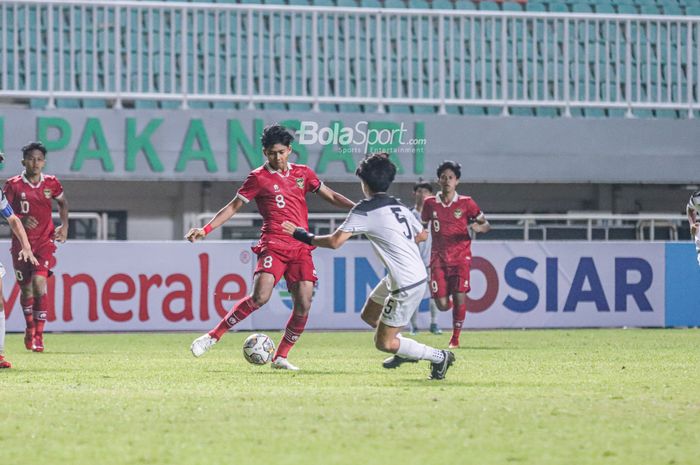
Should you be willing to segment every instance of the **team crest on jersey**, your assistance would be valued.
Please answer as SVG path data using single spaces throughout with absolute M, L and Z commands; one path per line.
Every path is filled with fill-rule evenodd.
M 22 199 L 26 199 L 26 194 L 25 192 L 21 192 L 21 197 Z
M 296 183 L 299 188 L 302 189 L 304 188 L 304 179 L 302 178 L 296 178 Z
M 279 191 L 279 187 L 276 183 L 273 187 L 275 191 Z
M 51 197 L 51 190 L 49 189 L 44 189 L 43 192 L 46 199 L 50 199 Z
M 463 213 L 461 209 L 457 208 L 454 212 L 453 214 L 456 219 L 460 219 L 462 217 Z

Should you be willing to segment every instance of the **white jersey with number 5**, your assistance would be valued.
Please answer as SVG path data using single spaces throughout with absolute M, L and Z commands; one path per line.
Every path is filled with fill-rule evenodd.
M 396 199 L 384 193 L 379 193 L 368 199 L 362 200 L 353 208 L 344 222 L 339 229 L 354 235 L 363 234 L 368 238 L 380 259 L 388 271 L 388 284 L 392 293 L 415 287 L 426 281 L 427 277 L 425 267 L 415 240 L 416 235 L 423 230 L 423 226 L 415 217 L 409 209 Z

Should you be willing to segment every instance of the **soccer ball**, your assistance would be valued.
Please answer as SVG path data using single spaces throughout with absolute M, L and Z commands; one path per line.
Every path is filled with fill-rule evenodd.
M 244 342 L 243 347 L 243 353 L 244 357 L 249 363 L 257 365 L 263 365 L 267 363 L 272 359 L 275 347 L 274 343 L 267 335 L 258 333 L 250 335 Z

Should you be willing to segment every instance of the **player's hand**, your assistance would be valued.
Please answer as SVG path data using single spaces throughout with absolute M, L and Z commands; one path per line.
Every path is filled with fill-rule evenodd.
M 56 229 L 54 233 L 54 240 L 60 243 L 65 243 L 67 239 L 67 228 L 64 227 L 64 225 L 59 225 Z
M 22 220 L 23 226 L 24 224 L 25 229 L 32 229 L 36 228 L 39 224 L 38 220 L 35 217 L 31 216 L 25 216 Z
M 694 238 L 695 238 L 697 232 L 700 226 L 700 223 L 697 223 L 697 222 L 690 225 L 690 229 L 691 237 Z
M 19 259 L 25 262 L 29 261 L 32 265 L 38 266 L 39 264 L 38 260 L 36 258 L 31 250 L 32 249 L 23 249 L 19 251 L 18 257 Z
M 296 225 L 288 221 L 284 221 L 281 226 L 285 233 L 286 233 L 291 236 L 292 236 L 294 232 L 297 227 Z
M 185 235 L 185 239 L 192 243 L 198 240 L 202 239 L 207 236 L 206 235 L 203 228 L 193 228 Z

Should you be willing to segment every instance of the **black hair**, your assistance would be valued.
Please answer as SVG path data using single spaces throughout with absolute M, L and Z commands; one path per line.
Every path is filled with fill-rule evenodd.
M 45 147 L 42 142 L 34 141 L 30 142 L 21 148 L 23 159 L 30 154 L 35 150 L 38 150 L 42 152 L 45 157 L 47 152 Z
M 437 175 L 438 179 L 445 170 L 449 169 L 453 171 L 457 179 L 460 179 L 461 175 L 461 165 L 458 163 L 450 160 L 446 160 L 439 165 L 437 169 Z
M 375 153 L 369 154 L 360 162 L 355 174 L 366 183 L 370 190 L 375 193 L 386 192 L 395 178 L 397 168 L 389 159 L 388 153 Z
M 294 140 L 294 136 L 285 127 L 278 124 L 275 124 L 265 127 L 261 136 L 261 142 L 263 149 L 267 149 L 277 144 L 281 144 L 285 146 L 289 147 Z
M 418 182 L 420 183 L 416 183 L 413 187 L 413 192 L 415 193 L 419 189 L 427 189 L 429 192 L 433 193 L 433 189 L 431 184 L 426 182 Z

